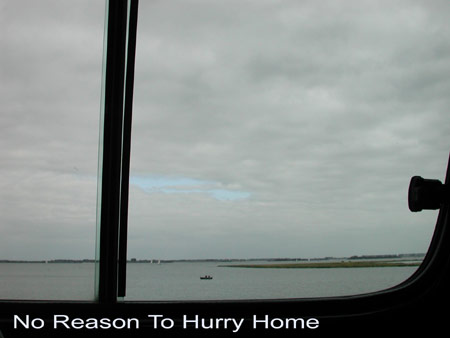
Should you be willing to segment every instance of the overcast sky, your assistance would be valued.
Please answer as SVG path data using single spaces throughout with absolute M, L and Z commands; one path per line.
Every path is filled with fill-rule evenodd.
M 229 1 L 140 1 L 138 30 L 129 209 L 129 258 L 177 259 L 192 258 L 311 257 L 396 253 L 427 252 L 438 211 L 410 212 L 407 205 L 408 180 L 415 175 L 443 180 L 449 153 L 450 30 L 448 1 Z M 93 258 L 95 253 L 97 165 L 100 111 L 104 3 L 88 1 L 0 1 L 0 129 L 0 259 Z

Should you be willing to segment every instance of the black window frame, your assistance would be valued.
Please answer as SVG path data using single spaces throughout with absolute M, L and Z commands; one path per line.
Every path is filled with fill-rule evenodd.
M 442 203 L 431 243 L 423 262 L 416 272 L 404 282 L 392 288 L 372 293 L 351 296 L 303 299 L 220 301 L 177 301 L 157 302 L 117 301 L 125 292 L 128 190 L 134 68 L 134 55 L 136 39 L 138 0 L 108 0 L 106 74 L 105 86 L 101 189 L 100 244 L 98 299 L 94 301 L 0 301 L 0 329 L 5 337 L 70 336 L 97 336 L 104 334 L 109 337 L 119 336 L 179 336 L 185 334 L 216 336 L 223 332 L 226 336 L 249 334 L 263 336 L 288 336 L 334 334 L 357 335 L 376 332 L 390 334 L 394 332 L 405 334 L 415 333 L 420 329 L 446 328 L 447 302 L 450 297 L 450 241 L 449 198 Z M 54 330 L 50 325 L 53 315 L 63 313 L 72 318 L 123 318 L 136 317 L 141 319 L 141 329 L 124 332 L 119 330 Z M 271 318 L 317 318 L 320 323 L 317 330 L 253 330 L 248 324 L 254 315 L 261 316 L 267 315 Z M 235 334 L 228 331 L 196 330 L 189 332 L 181 327 L 182 315 L 210 318 L 245 318 L 244 328 Z M 35 330 L 13 329 L 13 315 L 44 318 L 48 324 L 48 329 Z M 175 320 L 176 326 L 170 330 L 154 329 L 152 320 L 146 317 L 150 314 L 160 314 Z M 450 183 L 450 166 L 446 173 L 445 186 Z

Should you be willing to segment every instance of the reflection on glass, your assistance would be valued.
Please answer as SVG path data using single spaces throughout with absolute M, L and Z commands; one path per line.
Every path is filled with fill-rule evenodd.
M 105 1 L 21 1 L 2 2 L 0 14 L 1 37 L 0 76 L 0 151 L 2 160 L 0 166 L 0 299 L 94 299 L 94 270 L 98 142 L 104 15 Z
M 421 3 L 400 2 L 230 1 L 173 1 L 141 2 L 138 32 L 130 187 L 128 299 L 225 299 L 330 296 L 374 291 L 398 284 L 413 273 L 427 250 L 436 220 L 437 212 L 409 213 L 406 196 L 410 177 L 417 174 L 442 179 L 448 153 L 446 118 L 448 103 L 446 71 L 449 65 L 449 4 L 441 1 L 438 6 Z M 329 262 L 391 259 L 413 262 L 413 266 L 379 267 L 379 280 L 374 280 L 372 267 L 345 270 L 261 269 L 217 267 L 224 264 L 266 264 L 288 259 L 287 263 L 301 263 L 330 256 Z M 214 279 L 200 280 L 204 275 L 211 275 Z M 258 262 L 240 261 L 254 258 Z

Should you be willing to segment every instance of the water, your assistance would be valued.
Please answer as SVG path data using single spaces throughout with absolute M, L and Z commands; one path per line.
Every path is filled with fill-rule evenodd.
M 64 300 L 85 300 L 94 299 L 95 264 L 91 263 L 74 263 L 70 264 L 58 263 L 47 264 L 41 263 L 0 263 L 0 299 Z
M 398 284 L 407 279 L 418 267 L 357 268 L 313 269 L 261 269 L 218 267 L 216 263 L 201 263 L 139 264 L 128 264 L 127 300 L 179 300 L 250 299 L 303 298 L 312 297 L 337 296 L 357 294 L 381 290 Z M 202 275 L 212 275 L 214 280 L 199 280 Z
M 217 262 L 191 262 L 189 263 L 172 263 L 152 264 L 140 263 L 128 264 L 127 287 L 127 296 L 124 300 L 218 300 L 299 298 L 341 296 L 359 294 L 377 291 L 397 285 L 413 274 L 417 267 L 344 268 L 310 269 L 258 269 L 219 267 Z M 95 265 L 91 263 L 0 263 L 0 299 L 83 300 L 94 300 Z M 200 276 L 213 275 L 213 280 L 200 280 Z

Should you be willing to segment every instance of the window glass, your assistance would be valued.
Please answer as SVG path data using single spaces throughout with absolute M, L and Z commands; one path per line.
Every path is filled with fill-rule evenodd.
M 0 129 L 0 299 L 93 299 L 94 295 L 96 201 L 101 81 L 105 1 L 84 1 L 21 0 L 17 1 L 0 1 Z
M 442 180 L 448 157 L 448 97 L 450 57 L 449 2 L 399 1 L 231 1 L 174 0 L 140 2 L 137 48 L 130 187 L 127 300 L 282 298 L 349 295 L 380 290 L 398 284 L 413 273 L 427 251 L 436 221 L 437 211 L 411 213 L 406 203 L 410 176 L 418 175 Z M 302 264 L 323 263 L 329 269 L 317 269 L 323 265 L 289 269 L 282 264 Z M 351 267 L 342 268 L 344 261 Z

